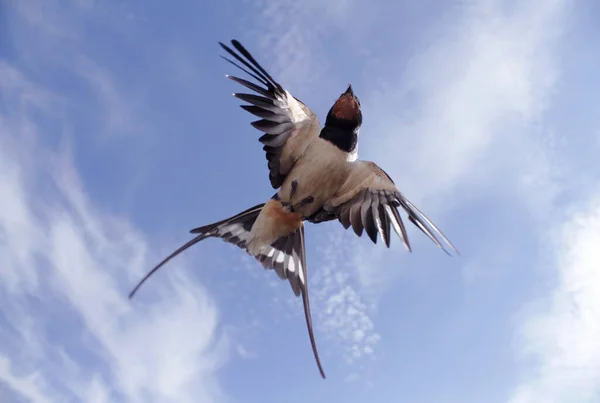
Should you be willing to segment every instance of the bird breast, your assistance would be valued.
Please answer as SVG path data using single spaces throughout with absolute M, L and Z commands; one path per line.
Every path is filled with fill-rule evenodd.
M 318 138 L 309 145 L 302 157 L 298 160 L 282 185 L 278 193 L 281 200 L 296 205 L 310 196 L 314 200 L 310 203 L 299 206 L 295 211 L 305 217 L 310 216 L 332 198 L 345 181 L 350 171 L 350 164 L 347 160 L 347 154 L 325 140 Z M 295 191 L 292 191 L 292 184 L 295 180 Z

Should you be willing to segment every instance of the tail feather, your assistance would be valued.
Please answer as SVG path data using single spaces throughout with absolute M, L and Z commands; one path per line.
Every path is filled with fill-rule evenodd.
M 236 215 L 218 222 L 193 229 L 191 233 L 199 234 L 176 250 L 164 259 L 144 276 L 129 294 L 130 300 L 143 284 L 159 269 L 170 260 L 190 247 L 203 240 L 210 237 L 217 237 L 221 238 L 225 241 L 236 245 L 241 248 L 245 248 L 247 237 L 264 204 L 259 204 Z
M 300 241 L 299 230 L 276 241 L 267 251 L 257 257 L 261 262 L 265 268 L 272 268 L 282 280 L 288 279 L 295 295 L 299 297 L 301 293 L 300 282 L 304 282 L 305 279 L 301 269 L 301 262 L 300 257 L 303 250 L 303 246 Z
M 313 330 L 308 289 L 305 246 L 304 225 L 301 225 L 297 230 L 286 236 L 280 238 L 268 248 L 264 249 L 255 258 L 267 269 L 273 269 L 281 279 L 287 279 L 289 282 L 293 291 L 296 296 L 302 296 L 304 312 L 313 354 L 322 378 L 326 378 L 320 361 Z
M 262 203 L 254 206 L 237 214 L 233 216 L 215 223 L 210 224 L 192 229 L 189 233 L 206 233 L 211 231 L 224 224 L 235 223 L 243 225 L 245 230 L 250 231 L 251 227 L 258 216 L 265 203 Z
M 324 379 L 326 378 L 319 356 L 313 331 L 311 314 L 308 290 L 308 284 L 306 280 L 303 284 L 302 294 L 305 317 L 307 328 L 308 328 L 309 336 L 313 353 L 315 359 L 321 375 Z M 307 277 L 306 264 L 304 226 L 299 229 L 299 234 L 301 249 L 301 257 L 303 277 L 305 280 Z
M 259 253 L 253 255 L 262 265 L 266 269 L 273 269 L 281 279 L 288 279 L 295 296 L 302 296 L 306 322 L 313 353 L 322 378 L 326 378 L 318 354 L 313 330 L 308 292 L 305 246 L 304 227 L 302 224 L 297 230 L 279 239 L 268 247 L 260 249 Z M 217 237 L 248 251 L 246 245 L 252 228 L 262 209 L 265 204 L 259 204 L 236 215 L 221 221 L 192 229 L 190 232 L 198 235 L 172 253 L 146 274 L 130 293 L 128 298 L 132 298 L 144 282 L 150 278 L 155 272 L 170 260 L 188 248 L 209 237 Z

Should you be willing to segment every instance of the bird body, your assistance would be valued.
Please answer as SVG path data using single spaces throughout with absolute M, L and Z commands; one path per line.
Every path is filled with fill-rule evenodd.
M 346 154 L 324 140 L 317 138 L 307 147 L 305 152 L 288 175 L 274 198 L 268 201 L 258 218 L 250 234 L 249 249 L 251 253 L 262 246 L 269 246 L 280 237 L 298 228 L 304 220 L 323 208 L 325 204 L 335 196 L 337 191 L 347 179 L 352 169 L 346 159 Z M 291 210 L 287 206 L 294 206 Z
M 312 327 L 308 290 L 304 222 L 319 223 L 338 219 L 346 230 L 351 226 L 358 237 L 365 231 L 374 244 L 380 236 L 386 246 L 390 246 L 390 235 L 392 228 L 410 252 L 411 248 L 398 208 L 406 212 L 409 220 L 435 243 L 445 251 L 438 237 L 456 251 L 454 247 L 432 222 L 400 192 L 388 174 L 375 163 L 358 159 L 358 139 L 362 121 L 360 102 L 350 85 L 338 98 L 330 109 L 322 127 L 315 113 L 276 82 L 238 41 L 233 40 L 232 44 L 236 51 L 221 43 L 222 48 L 240 63 L 224 58 L 254 79 L 257 83 L 233 76 L 227 77 L 253 91 L 253 94 L 237 93 L 232 95 L 250 104 L 240 106 L 261 119 L 251 122 L 253 126 L 264 133 L 259 139 L 266 154 L 271 185 L 277 191 L 269 200 L 226 219 L 190 230 L 195 237 L 175 251 L 156 266 L 139 282 L 130 294 L 130 299 L 148 278 L 169 260 L 191 246 L 209 237 L 220 238 L 245 250 L 267 269 L 273 269 L 281 279 L 288 279 L 295 296 L 302 296 L 305 317 L 314 356 L 322 377 L 326 378 L 318 354 Z

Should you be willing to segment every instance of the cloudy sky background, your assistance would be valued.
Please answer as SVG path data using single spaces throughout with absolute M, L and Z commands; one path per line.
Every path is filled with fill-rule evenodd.
M 600 29 L 600 4 L 592 1 L 536 0 L 517 2 L 499 0 L 367 2 L 353 0 L 224 2 L 0 0 L 0 402 L 365 402 L 460 402 L 561 403 L 600 402 L 600 167 L 597 156 L 600 151 Z M 324 117 L 331 104 L 350 82 L 362 101 L 364 118 L 359 147 L 361 158 L 377 161 L 394 179 L 403 192 L 435 221 L 463 254 L 449 259 L 411 225 L 412 255 L 394 238 L 391 250 L 345 230 L 336 222 L 307 227 L 310 288 L 317 341 L 328 380 L 320 379 L 310 349 L 300 303 L 285 284 L 233 246 L 217 240 L 206 241 L 171 263 L 130 302 L 126 297 L 132 286 L 157 260 L 188 239 L 191 228 L 229 216 L 271 197 L 264 156 L 249 116 L 230 95 L 240 88 L 223 77 L 237 71 L 221 59 L 217 41 L 241 40 L 285 87 Z

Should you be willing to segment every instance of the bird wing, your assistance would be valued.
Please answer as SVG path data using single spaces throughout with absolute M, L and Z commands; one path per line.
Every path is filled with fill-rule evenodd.
M 257 84 L 244 79 L 228 75 L 227 77 L 253 91 L 255 94 L 239 93 L 233 93 L 234 96 L 250 104 L 240 106 L 261 119 L 251 122 L 252 126 L 264 133 L 259 139 L 263 146 L 268 161 L 269 177 L 272 187 L 276 189 L 280 187 L 295 163 L 302 155 L 311 141 L 318 137 L 321 130 L 321 126 L 316 115 L 303 103 L 293 96 L 271 77 L 245 48 L 236 40 L 231 40 L 235 51 L 223 43 L 219 45 L 245 67 L 226 57 L 223 58 L 255 79 Z
M 355 233 L 359 236 L 365 231 L 373 243 L 377 243 L 377 234 L 379 234 L 388 248 L 390 244 L 390 227 L 392 227 L 409 251 L 411 251 L 410 245 L 404 224 L 398 210 L 400 206 L 408 215 L 408 220 L 416 226 L 438 246 L 448 253 L 438 238 L 438 236 L 453 250 L 458 253 L 455 247 L 427 216 L 426 216 L 398 190 L 390 176 L 374 162 L 366 161 L 357 161 L 352 163 L 353 167 L 351 173 L 334 198 L 325 204 L 324 209 L 335 214 L 338 219 L 347 230 L 351 225 Z

